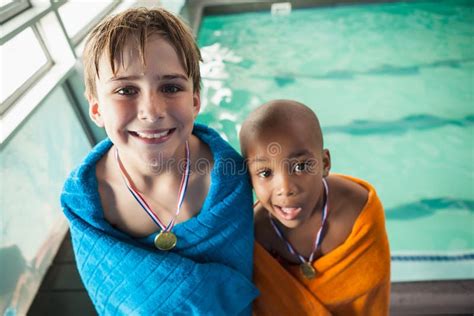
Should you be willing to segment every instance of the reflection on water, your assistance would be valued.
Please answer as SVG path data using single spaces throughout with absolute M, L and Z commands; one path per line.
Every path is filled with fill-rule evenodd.
M 460 199 L 446 197 L 444 198 L 434 198 L 424 199 L 414 202 L 404 204 L 386 209 L 386 219 L 403 220 L 409 220 L 432 215 L 436 212 L 446 209 L 466 210 L 471 213 L 474 213 L 474 200 Z
M 410 115 L 401 119 L 390 121 L 355 120 L 350 124 L 339 126 L 328 126 L 324 127 L 324 133 L 347 133 L 356 136 L 360 136 L 378 134 L 391 134 L 398 135 L 412 131 L 421 130 L 425 130 L 443 127 L 449 125 L 462 127 L 467 126 L 474 125 L 474 115 L 468 115 L 463 118 L 455 119 L 442 118 L 434 115 L 426 114 L 419 114 L 417 115 Z
M 463 59 L 453 59 L 441 60 L 409 66 L 383 64 L 374 68 L 370 68 L 367 70 L 360 71 L 356 70 L 330 70 L 322 74 L 296 73 L 290 72 L 284 73 L 280 73 L 273 75 L 258 75 L 257 78 L 273 80 L 281 87 L 294 83 L 298 80 L 352 80 L 357 78 L 357 76 L 410 76 L 419 75 L 422 70 L 426 69 L 443 67 L 446 68 L 459 68 L 463 66 L 467 66 L 466 64 L 474 62 L 474 58 L 467 58 Z

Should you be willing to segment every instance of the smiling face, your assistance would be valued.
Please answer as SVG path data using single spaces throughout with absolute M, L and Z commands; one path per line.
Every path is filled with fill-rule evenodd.
M 256 130 L 244 137 L 245 153 L 254 190 L 262 206 L 284 225 L 290 228 L 294 228 L 306 221 L 318 210 L 322 208 L 324 196 L 322 178 L 328 175 L 330 167 L 330 159 L 329 150 L 322 150 L 321 138 L 313 131 L 320 126 L 312 124 L 310 119 L 285 119 L 274 121 L 271 127 Z
M 126 45 L 120 60 L 115 61 L 118 68 L 114 74 L 105 54 L 101 58 L 99 68 L 99 76 L 96 80 L 97 97 L 90 97 L 89 102 L 90 106 L 89 111 L 91 117 L 98 126 L 105 128 L 107 134 L 119 151 L 122 160 L 141 165 L 154 166 L 158 163 L 162 163 L 173 157 L 182 157 L 184 150 L 184 142 L 190 138 L 193 127 L 194 120 L 200 110 L 200 98 L 198 92 L 193 92 L 193 82 L 187 75 L 174 48 L 168 42 L 157 35 L 151 35 L 147 41 L 144 53 L 144 64 L 135 45 L 131 42 Z

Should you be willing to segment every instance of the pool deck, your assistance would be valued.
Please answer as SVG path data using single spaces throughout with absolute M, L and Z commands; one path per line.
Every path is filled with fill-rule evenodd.
M 395 2 L 395 0 L 188 0 L 181 13 L 188 22 L 196 35 L 198 31 L 203 16 L 207 15 L 226 14 L 230 14 L 254 11 L 270 11 L 273 4 L 278 3 L 290 2 L 293 9 L 300 8 L 319 7 L 345 5 L 355 5 L 375 3 Z
M 97 315 L 84 287 L 77 270 L 69 234 L 67 234 L 54 260 L 45 277 L 33 303 L 27 315 L 45 315 L 54 316 L 58 315 L 79 316 Z M 474 315 L 474 280 L 457 281 L 392 283 L 390 315 L 414 315 L 418 314 L 429 315 Z

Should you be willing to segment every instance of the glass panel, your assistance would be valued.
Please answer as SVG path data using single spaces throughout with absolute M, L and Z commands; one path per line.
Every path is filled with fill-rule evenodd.
M 112 4 L 112 1 L 96 1 L 98 2 L 79 0 L 71 0 L 59 8 L 59 13 L 64 24 L 67 33 L 71 38 L 75 36 L 97 16 L 107 7 Z
M 94 140 L 96 142 L 103 140 L 106 136 L 105 130 L 103 128 L 99 128 L 89 117 L 89 106 L 88 102 L 84 96 L 85 87 L 83 77 L 78 71 L 74 71 L 70 76 L 68 80 L 68 83 L 72 93 L 75 100 L 79 105 L 79 109 L 85 119 L 85 122 L 93 134 Z
M 2 103 L 17 89 L 45 64 L 47 63 L 47 58 L 32 29 L 28 28 L 23 31 L 0 47 L 0 57 L 2 70 L 1 75 L 0 98 Z M 28 56 L 26 57 L 26 52 Z
M 15 2 L 12 0 L 3 0 L 1 4 L 0 10 L 1 9 L 3 9 L 5 7 L 9 4 Z
M 159 5 L 170 11 L 176 14 L 179 14 L 180 11 L 183 7 L 185 3 L 185 0 L 161 0 Z
M 78 163 L 90 149 L 90 145 L 63 89 L 59 86 L 37 109 L 18 130 L 7 143 L 2 144 L 0 151 L 0 183 L 1 187 L 0 204 L 0 315 L 26 315 L 27 309 L 36 293 L 42 279 L 47 270 L 64 235 L 67 225 L 60 207 L 59 198 L 63 183 L 67 175 Z

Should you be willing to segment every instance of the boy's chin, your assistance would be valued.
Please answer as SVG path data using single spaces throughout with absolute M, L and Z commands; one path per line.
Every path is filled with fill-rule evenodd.
M 299 227 L 302 223 L 301 221 L 297 220 L 294 220 L 290 221 L 286 221 L 281 223 L 288 228 L 293 229 Z
M 275 216 L 275 214 L 273 214 L 273 217 L 277 219 L 280 223 L 286 227 L 291 229 L 296 228 L 301 225 L 303 221 L 302 220 L 297 218 L 295 219 L 290 220 L 284 219 L 278 216 Z

